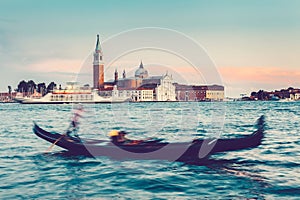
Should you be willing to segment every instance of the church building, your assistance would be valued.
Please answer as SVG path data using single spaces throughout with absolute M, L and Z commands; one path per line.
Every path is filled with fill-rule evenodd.
M 208 86 L 183 85 L 174 83 L 172 76 L 167 73 L 160 76 L 150 76 L 142 61 L 141 62 L 133 77 L 127 77 L 124 69 L 121 79 L 116 69 L 114 73 L 114 80 L 108 82 L 104 82 L 104 68 L 103 53 L 100 42 L 99 35 L 97 35 L 96 48 L 95 47 L 93 66 L 93 89 L 97 90 L 100 96 L 124 97 L 129 98 L 133 101 L 222 101 L 224 98 L 224 87 L 216 85 Z

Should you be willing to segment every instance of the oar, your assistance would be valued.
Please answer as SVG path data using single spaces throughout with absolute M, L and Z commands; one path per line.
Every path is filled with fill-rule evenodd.
M 66 132 L 57 139 L 47 150 L 46 153 L 50 152 L 56 143 L 62 139 L 63 137 L 67 135 L 68 131 L 70 131 L 71 125 L 70 125 Z M 81 117 L 83 116 L 78 113 L 74 113 L 74 117 L 76 117 L 76 115 L 80 117 Z M 82 106 L 78 108 L 78 111 L 82 111 L 83 107 Z M 73 121 L 71 122 L 75 122 L 77 121 Z
M 66 133 L 62 135 L 53 143 L 51 145 L 45 152 L 45 153 L 49 153 L 58 141 L 59 141 L 65 136 L 66 136 L 67 133 Z

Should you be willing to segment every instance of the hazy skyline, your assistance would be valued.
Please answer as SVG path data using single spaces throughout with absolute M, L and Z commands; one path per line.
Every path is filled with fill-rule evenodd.
M 76 74 L 87 57 L 94 49 L 96 34 L 100 33 L 102 41 L 120 32 L 135 28 L 146 27 L 159 27 L 172 29 L 183 33 L 195 40 L 204 47 L 216 64 L 225 86 L 227 96 L 237 96 L 241 93 L 248 93 L 253 90 L 264 89 L 271 90 L 291 86 L 300 88 L 300 38 L 300 22 L 299 1 L 267 0 L 243 1 L 234 0 L 220 1 L 215 0 L 209 1 L 91 1 L 39 1 L 35 0 L 19 1 L 0 1 L 0 91 L 7 91 L 8 84 L 16 88 L 18 82 L 22 79 L 48 82 L 53 80 L 63 84 Z M 140 59 L 137 59 L 135 65 L 139 65 Z M 107 79 L 111 79 L 112 75 L 108 75 Z

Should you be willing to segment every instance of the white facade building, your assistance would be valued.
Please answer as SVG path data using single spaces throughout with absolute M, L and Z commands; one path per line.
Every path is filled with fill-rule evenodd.
M 288 100 L 293 101 L 300 100 L 300 93 L 291 93 L 290 95 L 290 99 Z
M 135 94 L 133 95 L 134 101 L 153 101 L 153 90 L 149 89 L 143 89 L 139 90 L 135 90 Z
M 132 101 L 176 101 L 176 95 L 175 91 L 176 87 L 174 86 L 172 76 L 171 76 L 167 74 L 166 75 L 160 76 L 154 76 L 142 79 L 142 82 L 140 86 L 136 88 L 132 88 L 124 89 L 125 88 L 118 89 L 117 85 L 115 85 L 111 95 L 114 97 L 122 97 L 131 98 Z
M 173 85 L 173 81 L 172 77 L 167 74 L 163 76 L 162 76 L 160 80 L 160 84 L 155 88 L 156 98 L 155 100 L 158 101 L 175 101 L 176 99 L 176 94 L 175 89 L 177 88 Z
M 113 98 L 127 98 L 137 102 L 144 101 L 152 101 L 154 100 L 153 95 L 154 97 L 153 90 L 151 89 L 147 89 L 129 90 L 118 90 L 116 85 L 115 85 L 113 90 L 112 93 Z
M 300 100 L 300 93 L 296 93 L 295 96 L 295 100 Z

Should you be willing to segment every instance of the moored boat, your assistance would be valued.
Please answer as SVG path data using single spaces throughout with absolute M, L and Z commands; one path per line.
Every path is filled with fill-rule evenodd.
M 93 90 L 87 87 L 79 87 L 76 82 L 68 82 L 66 88 L 64 89 L 56 89 L 52 92 L 49 93 L 44 96 L 39 98 L 33 97 L 18 99 L 18 103 L 19 102 L 23 104 L 57 104 L 78 103 L 119 103 L 129 101 L 129 99 L 124 97 L 125 98 L 119 97 L 109 96 L 105 97 L 99 96 L 98 92 L 97 90 Z

